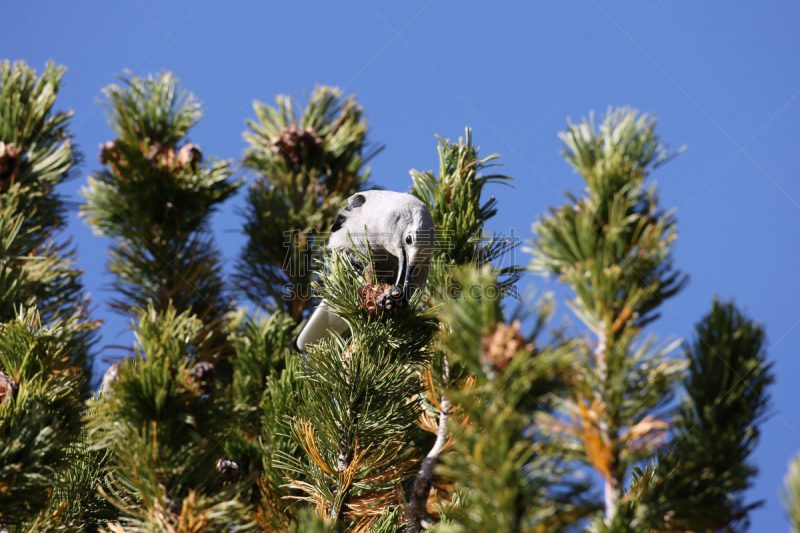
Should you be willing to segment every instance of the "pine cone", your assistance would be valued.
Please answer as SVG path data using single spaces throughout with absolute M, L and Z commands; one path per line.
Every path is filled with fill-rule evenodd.
M 18 173 L 22 158 L 20 151 L 14 143 L 8 143 L 0 142 L 0 192 L 4 192 L 9 188 L 11 181 Z
M 199 362 L 192 367 L 187 383 L 187 387 L 191 384 L 198 384 L 203 393 L 208 394 L 212 393 L 214 391 L 216 378 L 216 371 L 213 364 L 209 362 Z
M 11 378 L 6 375 L 3 371 L 0 371 L 0 403 L 8 399 L 15 397 L 18 390 L 18 386 L 16 382 Z
M 239 482 L 241 473 L 239 465 L 234 461 L 221 458 L 217 460 L 215 468 L 220 475 L 220 480 L 222 485 L 226 485 Z
M 180 168 L 187 168 L 189 165 L 193 171 L 196 171 L 197 167 L 202 161 L 202 152 L 198 146 L 192 143 L 186 143 L 181 148 L 179 152 L 178 159 Z
M 390 285 L 376 300 L 376 306 L 381 309 L 387 314 L 392 316 L 397 315 L 405 309 L 408 305 L 408 300 L 405 293 L 401 287 L 394 285 Z
M 101 164 L 108 164 L 112 170 L 120 179 L 125 179 L 120 170 L 120 165 L 123 160 L 123 158 L 115 139 L 111 141 L 108 141 L 99 145 L 100 151 L 98 154 L 98 159 Z
M 101 164 L 106 164 L 110 162 L 119 160 L 119 153 L 116 147 L 116 141 L 112 140 L 113 141 L 108 141 L 99 145 L 100 151 L 98 154 L 98 159 Z
M 507 366 L 513 357 L 521 350 L 534 350 L 533 345 L 527 343 L 519 330 L 520 326 L 520 320 L 515 320 L 510 326 L 499 322 L 491 335 L 484 334 L 481 346 L 482 350 L 480 358 L 480 363 L 486 367 L 491 367 L 498 371 L 503 371 Z
M 358 293 L 363 305 L 369 316 L 375 317 L 379 315 L 382 309 L 377 303 L 377 299 L 387 291 L 391 286 L 387 284 L 376 284 L 368 283 L 358 289 Z
M 152 168 L 159 170 L 170 170 L 176 167 L 177 157 L 174 147 L 168 146 L 163 146 L 158 143 L 154 143 L 150 151 L 147 155 Z
M 271 152 L 280 155 L 292 163 L 294 167 L 300 166 L 304 149 L 308 155 L 313 156 L 324 141 L 312 128 L 306 128 L 302 130 L 295 124 L 291 124 L 270 140 L 270 148 Z

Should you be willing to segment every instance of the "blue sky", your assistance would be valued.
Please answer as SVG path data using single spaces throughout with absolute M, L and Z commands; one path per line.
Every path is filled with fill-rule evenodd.
M 74 201 L 86 175 L 97 169 L 96 146 L 113 137 L 97 104 L 101 89 L 126 67 L 141 75 L 169 68 L 205 103 L 205 117 L 189 136 L 209 154 L 237 159 L 245 148 L 241 135 L 254 99 L 271 102 L 278 93 L 301 95 L 317 83 L 335 85 L 358 95 L 372 125 L 372 139 L 388 146 L 372 163 L 374 181 L 387 189 L 406 190 L 410 183 L 407 170 L 436 168 L 436 134 L 456 140 L 469 124 L 484 155 L 500 152 L 503 172 L 515 178 L 514 189 L 494 186 L 501 210 L 490 229 L 531 237 L 530 224 L 550 205 L 562 204 L 564 190 L 579 191 L 583 184 L 559 155 L 558 135 L 569 117 L 577 120 L 594 110 L 600 115 L 610 105 L 630 105 L 660 117 L 658 132 L 675 148 L 687 144 L 689 150 L 655 173 L 664 206 L 676 208 L 680 238 L 675 252 L 677 266 L 691 275 L 690 286 L 663 307 L 662 319 L 650 329 L 662 338 L 691 336 L 692 326 L 708 309 L 713 295 L 732 298 L 766 326 L 777 382 L 772 392 L 773 408 L 754 458 L 762 471 L 748 497 L 768 502 L 752 515 L 754 532 L 787 531 L 778 495 L 789 458 L 800 450 L 800 356 L 800 284 L 795 280 L 800 260 L 800 182 L 796 176 L 800 163 L 797 126 L 800 121 L 800 4 L 794 1 L 756 2 L 618 1 L 494 3 L 430 1 L 252 2 L 122 0 L 115 2 L 23 2 L 5 5 L 0 57 L 25 60 L 38 69 L 50 58 L 69 67 L 57 107 L 76 111 L 71 127 L 87 157 L 80 177 L 63 185 L 62 192 Z M 127 319 L 114 316 L 107 308 L 111 278 L 104 267 L 107 242 L 92 235 L 72 212 L 69 231 L 78 247 L 86 285 L 104 322 L 102 344 L 130 344 Z M 242 247 L 242 194 L 225 205 L 212 224 L 222 255 L 230 264 Z M 524 283 L 543 284 L 530 276 Z

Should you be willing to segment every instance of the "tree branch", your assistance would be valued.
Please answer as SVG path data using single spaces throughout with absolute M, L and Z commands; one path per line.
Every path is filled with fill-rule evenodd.
M 408 524 L 406 533 L 419 533 L 421 529 L 421 523 L 426 511 L 428 496 L 431 488 L 434 468 L 439 456 L 445 445 L 447 438 L 446 422 L 449 416 L 450 405 L 446 397 L 442 396 L 440 403 L 440 414 L 438 424 L 438 429 L 436 441 L 426 457 L 422 462 L 418 476 L 413 485 L 411 499 L 408 509 L 407 516 Z M 446 383 L 449 376 L 449 368 L 445 357 L 444 378 Z

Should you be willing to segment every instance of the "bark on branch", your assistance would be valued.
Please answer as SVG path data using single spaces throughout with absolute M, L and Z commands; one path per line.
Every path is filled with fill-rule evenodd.
M 421 464 L 420 471 L 414 483 L 407 514 L 408 527 L 406 533 L 419 533 L 421 529 L 421 523 L 426 513 L 427 503 L 432 483 L 434 468 L 447 440 L 447 432 L 446 425 L 449 414 L 450 404 L 446 397 L 442 396 L 440 403 L 440 412 L 437 436 L 435 443 Z M 445 360 L 445 382 L 449 373 L 446 361 Z

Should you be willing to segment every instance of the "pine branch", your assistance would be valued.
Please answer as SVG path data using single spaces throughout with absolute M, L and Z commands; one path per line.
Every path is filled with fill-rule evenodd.
M 75 364 L 70 355 L 75 330 L 85 326 L 76 321 L 56 322 L 46 326 L 41 325 L 41 317 L 33 310 L 21 309 L 15 319 L 0 325 L 0 441 L 6 444 L 0 448 L 0 524 L 7 526 L 18 526 L 26 524 L 47 508 L 51 500 L 51 491 L 57 489 L 60 473 L 67 465 L 69 447 L 80 437 L 80 415 L 85 377 L 82 366 Z
M 534 423 L 540 415 L 551 410 L 555 394 L 562 391 L 571 375 L 569 370 L 571 347 L 557 345 L 539 350 L 520 334 L 519 323 L 504 324 L 499 299 L 478 295 L 486 292 L 475 290 L 468 293 L 463 299 L 444 302 L 441 311 L 442 323 L 450 333 L 442 339 L 442 347 L 451 360 L 470 370 L 468 377 L 446 391 L 453 404 L 450 410 L 449 429 L 452 434 L 451 450 L 441 456 L 442 463 L 436 470 L 437 474 L 456 486 L 451 499 L 433 505 L 442 517 L 441 526 L 434 531 L 523 531 L 526 524 L 534 524 L 543 531 L 557 530 L 586 514 L 588 505 L 582 494 L 586 487 L 570 480 L 562 456 L 548 450 Z M 495 285 L 496 277 L 487 266 L 478 271 L 462 268 L 455 271 L 454 278 L 459 285 L 481 288 Z M 538 313 L 547 313 L 548 305 L 544 302 Z
M 137 317 L 137 308 L 153 303 L 159 311 L 166 311 L 171 304 L 180 312 L 191 310 L 217 335 L 213 344 L 217 359 L 224 360 L 232 356 L 232 348 L 226 343 L 224 328 L 231 307 L 221 276 L 219 256 L 207 231 L 209 216 L 236 191 L 242 182 L 231 182 L 232 162 L 204 157 L 199 147 L 185 140 L 186 135 L 202 116 L 200 104 L 193 95 L 181 89 L 179 81 L 168 71 L 142 78 L 127 71 L 120 79 L 122 85 L 109 85 L 104 92 L 109 124 L 117 139 L 101 145 L 99 157 L 105 168 L 91 176 L 81 193 L 87 202 L 81 206 L 80 213 L 97 234 L 115 239 L 109 254 L 109 269 L 118 277 L 114 284 L 120 296 L 113 301 L 113 307 Z
M 88 432 L 82 429 L 80 438 L 67 451 L 68 466 L 61 472 L 47 512 L 51 514 L 60 513 L 65 523 L 79 525 L 81 531 L 96 531 L 98 526 L 117 519 L 119 514 L 116 508 L 103 498 L 97 488 L 102 486 L 107 492 L 111 490 L 106 473 L 106 467 L 111 454 L 106 450 L 89 450 Z M 92 416 L 84 414 L 85 419 Z M 67 505 L 62 509 L 63 504 Z
M 91 323 L 80 277 L 82 271 L 75 266 L 75 251 L 68 241 L 58 241 L 59 232 L 66 226 L 64 202 L 54 189 L 57 185 L 70 177 L 73 168 L 80 163 L 82 156 L 72 145 L 72 137 L 67 131 L 72 112 L 54 112 L 53 109 L 66 69 L 49 62 L 41 76 L 23 62 L 0 62 L 0 236 L 0 323 L 15 320 L 20 307 L 37 308 L 44 323 L 72 319 L 92 327 L 76 328 L 71 357 L 88 370 L 88 352 L 94 341 L 93 329 L 98 325 Z
M 497 200 L 493 196 L 486 200 L 482 200 L 485 185 L 492 183 L 505 183 L 513 179 L 501 174 L 482 175 L 482 171 L 498 165 L 493 162 L 500 154 L 493 154 L 484 158 L 479 158 L 479 148 L 473 145 L 471 129 L 467 128 L 464 139 L 455 144 L 440 138 L 438 148 L 440 167 L 437 176 L 431 171 L 423 172 L 412 170 L 411 175 L 414 184 L 411 192 L 428 206 L 436 225 L 436 244 L 432 261 L 431 275 L 426 288 L 428 293 L 439 299 L 447 298 L 450 273 L 455 266 L 470 264 L 478 268 L 485 264 L 495 264 L 500 277 L 500 288 L 505 292 L 512 288 L 520 277 L 518 265 L 499 266 L 504 264 L 507 255 L 512 253 L 517 243 L 499 234 L 488 234 L 485 229 L 486 223 L 497 214 Z
M 78 529 L 80 518 L 65 484 L 69 478 L 73 451 L 81 447 L 80 416 L 90 373 L 90 352 L 98 323 L 91 322 L 80 276 L 83 272 L 75 266 L 75 252 L 69 241 L 58 238 L 66 223 L 64 202 L 54 189 L 70 176 L 82 156 L 73 146 L 68 129 L 71 112 L 52 111 L 66 70 L 49 62 L 41 75 L 22 62 L 0 62 L 0 443 L 0 527 L 16 531 L 65 531 Z
M 249 240 L 238 264 L 237 284 L 248 297 L 266 309 L 283 309 L 298 323 L 309 308 L 317 303 L 312 296 L 313 264 L 337 215 L 346 204 L 347 198 L 365 187 L 369 176 L 367 162 L 383 148 L 371 148 L 367 139 L 368 123 L 354 96 L 343 100 L 341 90 L 319 85 L 311 94 L 303 110 L 292 97 L 278 96 L 276 108 L 260 102 L 253 104 L 257 119 L 247 121 L 250 130 L 243 135 L 249 144 L 243 162 L 244 167 L 258 176 L 248 193 L 245 230 Z
M 285 424 L 285 415 L 296 400 L 302 386 L 299 360 L 288 351 L 294 323 L 288 315 L 278 312 L 268 317 L 259 315 L 245 316 L 243 308 L 231 322 L 231 339 L 236 351 L 236 358 L 233 362 L 233 377 L 232 390 L 239 421 L 226 440 L 225 447 L 226 456 L 237 463 L 243 475 L 258 478 L 250 501 L 259 507 L 254 516 L 260 526 L 270 530 L 285 530 L 294 515 L 281 498 L 292 493 L 284 487 L 283 473 L 273 466 L 278 451 L 297 457 L 297 446 L 288 438 L 289 426 Z
M 582 340 L 577 355 L 586 369 L 562 406 L 562 415 L 549 421 L 550 438 L 559 443 L 573 458 L 593 467 L 604 480 L 605 526 L 620 522 L 615 518 L 621 506 L 623 481 L 630 467 L 656 453 L 667 437 L 672 415 L 668 403 L 683 376 L 683 363 L 669 354 L 678 345 L 674 343 L 659 347 L 653 338 L 640 340 L 641 329 L 657 317 L 656 309 L 685 286 L 686 278 L 673 269 L 672 251 L 676 237 L 675 219 L 659 207 L 655 185 L 645 186 L 645 181 L 652 171 L 673 157 L 655 132 L 655 120 L 628 108 L 610 110 L 598 128 L 593 117 L 579 125 L 571 124 L 561 136 L 565 158 L 587 183 L 586 194 L 579 199 L 569 195 L 565 206 L 553 208 L 534 225 L 535 240 L 529 250 L 533 255 L 532 270 L 555 276 L 575 293 L 568 305 L 596 338 L 593 350 Z
M 431 172 L 411 171 L 413 182 L 412 192 L 428 206 L 435 222 L 437 239 L 426 291 L 435 303 L 449 302 L 451 298 L 458 298 L 460 287 L 452 281 L 453 270 L 462 264 L 477 269 L 490 264 L 502 280 L 493 286 L 500 294 L 507 295 L 519 278 L 517 265 L 503 266 L 507 255 L 512 253 L 516 245 L 511 239 L 495 234 L 488 237 L 484 226 L 497 213 L 496 198 L 483 201 L 484 187 L 490 183 L 511 181 L 510 177 L 497 174 L 483 175 L 481 171 L 495 166 L 491 162 L 499 156 L 495 154 L 484 158 L 479 158 L 479 149 L 472 144 L 471 130 L 467 127 L 465 138 L 454 144 L 440 138 L 438 148 L 440 164 L 438 175 Z M 429 495 L 434 478 L 434 469 L 444 444 L 449 438 L 446 422 L 449 415 L 447 391 L 465 372 L 456 364 L 451 371 L 448 356 L 441 354 L 441 365 L 426 370 L 426 376 L 430 376 L 428 395 L 432 398 L 440 397 L 435 408 L 427 408 L 423 418 L 438 416 L 440 420 L 432 448 L 424 460 L 412 490 L 408 513 L 409 531 L 418 531 L 425 516 Z M 439 338 L 443 338 L 450 332 L 442 330 Z
M 139 309 L 140 318 L 135 327 L 137 342 L 134 358 L 123 361 L 118 368 L 118 377 L 101 396 L 90 404 L 94 408 L 87 422 L 93 449 L 110 451 L 107 469 L 112 490 L 100 489 L 103 496 L 121 512 L 120 522 L 108 526 L 111 531 L 138 531 L 142 528 L 168 529 L 179 524 L 198 524 L 197 528 L 251 530 L 256 525 L 244 496 L 249 479 L 230 479 L 220 465 L 225 463 L 222 445 L 238 420 L 225 390 L 218 386 L 213 365 L 196 359 L 215 340 L 202 321 L 186 312 L 178 314 L 173 307 L 158 313 L 152 305 L 147 309 Z
M 687 398 L 681 408 L 675 424 L 676 433 L 668 452 L 659 455 L 658 460 L 645 469 L 637 470 L 631 485 L 631 501 L 638 514 L 648 520 L 664 520 L 659 526 L 666 529 L 707 530 L 746 529 L 748 512 L 761 504 L 744 502 L 744 491 L 750 486 L 757 470 L 748 460 L 758 440 L 759 428 L 769 401 L 767 389 L 774 379 L 766 359 L 766 337 L 762 327 L 747 317 L 731 303 L 721 303 L 715 300 L 709 313 L 696 325 L 697 339 L 685 349 L 689 364 L 686 385 Z
M 426 513 L 427 502 L 433 479 L 434 469 L 448 438 L 447 424 L 450 413 L 450 402 L 444 396 L 440 402 L 437 436 L 433 446 L 421 464 L 420 470 L 412 489 L 412 495 L 407 514 L 407 520 L 409 524 L 407 531 L 411 533 L 418 533 L 421 528 L 421 523 Z M 449 373 L 447 367 L 447 360 L 445 359 L 444 381 L 448 381 Z
M 319 514 L 334 521 L 340 529 L 362 522 L 367 525 L 376 517 L 401 504 L 400 483 L 408 477 L 415 460 L 409 441 L 419 414 L 419 400 L 413 399 L 422 391 L 416 372 L 427 356 L 426 349 L 437 326 L 431 314 L 420 312 L 419 292 L 411 301 L 408 309 L 398 316 L 383 320 L 372 320 L 364 307 L 357 289 L 368 281 L 353 267 L 347 254 L 334 252 L 326 255 L 319 290 L 332 309 L 350 324 L 351 337 L 347 339 L 336 336 L 310 348 L 302 360 L 305 385 L 291 419 L 291 438 L 305 451 L 306 459 L 298 460 L 287 454 L 279 454 L 278 466 L 289 472 L 289 487 L 304 492 L 306 496 L 298 497 L 314 504 Z

